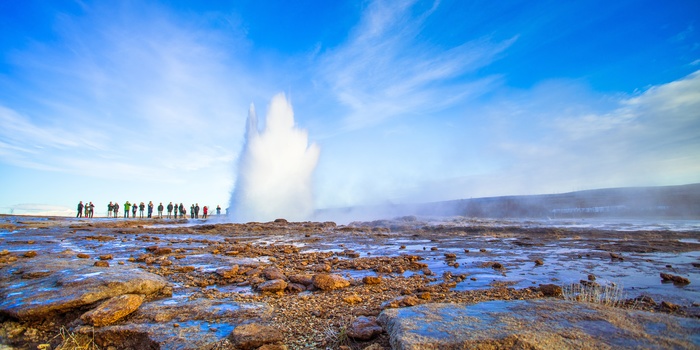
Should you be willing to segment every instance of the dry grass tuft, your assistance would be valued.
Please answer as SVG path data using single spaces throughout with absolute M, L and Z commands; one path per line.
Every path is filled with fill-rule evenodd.
M 603 286 L 597 285 L 570 284 L 562 287 L 563 296 L 565 300 L 600 304 L 615 307 L 620 307 L 625 304 L 626 294 L 621 284 L 609 283 Z

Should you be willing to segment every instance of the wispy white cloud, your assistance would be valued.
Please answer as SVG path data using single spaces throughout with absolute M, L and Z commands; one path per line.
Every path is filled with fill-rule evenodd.
M 416 15 L 414 9 L 415 1 L 409 1 L 388 4 L 382 1 L 375 1 L 369 5 L 357 27 L 352 32 L 349 41 L 325 54 L 321 60 L 321 79 L 327 83 L 334 97 L 349 109 L 343 125 L 348 129 L 357 129 L 380 123 L 387 119 L 403 115 L 412 115 L 441 109 L 468 98 L 477 96 L 491 90 L 498 81 L 498 77 L 490 76 L 465 80 L 461 77 L 491 63 L 515 41 L 516 37 L 497 43 L 486 37 L 474 40 L 446 49 L 419 39 L 425 21 L 438 5 L 437 1 L 432 8 Z

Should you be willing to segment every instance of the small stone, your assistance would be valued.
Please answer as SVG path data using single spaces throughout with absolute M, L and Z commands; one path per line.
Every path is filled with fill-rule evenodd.
M 687 278 L 680 276 L 669 274 L 664 273 L 660 273 L 660 277 L 661 277 L 663 281 L 668 281 L 681 285 L 690 284 L 690 280 Z
M 23 254 L 23 256 L 27 258 L 31 258 L 37 256 L 37 252 L 32 250 L 33 251 L 28 251 Z
M 339 275 L 331 274 L 317 274 L 312 277 L 313 285 L 318 289 L 326 291 L 329 290 L 334 290 L 344 288 L 350 285 L 349 281 Z
M 99 256 L 99 259 L 102 260 L 109 260 L 113 259 L 113 256 L 110 254 L 105 254 L 107 255 L 103 255 Z
M 493 263 L 492 268 L 495 269 L 502 269 L 503 267 L 504 266 L 500 263 L 498 262 L 494 262 L 496 263 Z
M 99 327 L 112 324 L 125 317 L 138 309 L 143 302 L 144 296 L 136 294 L 125 294 L 109 299 L 102 303 L 96 308 L 82 315 L 81 320 L 86 323 L 96 327 Z
M 446 259 L 455 259 L 457 258 L 456 254 L 452 253 L 445 253 L 444 255 Z
M 229 336 L 229 338 L 233 344 L 238 348 L 246 350 L 251 349 L 256 349 L 266 344 L 277 343 L 283 341 L 283 334 L 278 330 L 272 327 L 255 323 L 250 323 L 237 326 Z
M 542 266 L 544 264 L 542 259 L 536 259 L 534 262 L 536 266 Z
M 288 279 L 286 277 L 278 268 L 274 267 L 270 267 L 263 270 L 263 274 L 267 280 L 284 280 Z
M 276 293 L 283 292 L 287 287 L 287 282 L 281 279 L 276 279 L 261 283 L 257 287 L 258 290 L 264 293 Z
M 89 254 L 82 253 L 78 253 L 77 256 L 77 258 L 83 259 L 87 259 L 91 257 L 90 256 Z
M 352 305 L 353 304 L 361 303 L 363 301 L 361 297 L 353 294 L 354 295 L 347 296 L 343 298 L 343 301 L 347 303 Z
M 374 338 L 383 332 L 382 328 L 377 322 L 375 317 L 361 316 L 354 320 L 348 330 L 347 335 L 351 338 L 364 341 L 370 340 Z
M 680 306 L 676 304 L 670 302 L 664 301 L 662 301 L 660 305 L 662 309 L 670 311 L 676 311 L 680 309 Z
M 101 261 L 96 261 L 94 264 L 95 267 L 110 267 L 109 262 L 100 260 Z
M 216 270 L 216 273 L 220 276 L 224 278 L 231 278 L 237 275 L 239 271 L 239 267 L 238 265 L 234 265 L 228 268 L 224 267 L 220 268 Z
M 488 251 L 486 249 L 482 248 L 481 247 L 480 252 L 483 252 L 481 253 Z
M 592 274 L 588 274 L 587 278 L 588 278 L 589 281 L 594 281 L 596 280 L 596 276 Z
M 364 284 L 373 285 L 381 284 L 382 278 L 381 276 L 365 276 L 362 281 L 363 281 Z
M 557 285 L 551 284 L 542 284 L 540 285 L 539 286 L 539 290 L 544 296 L 549 297 L 558 297 L 563 295 L 563 291 L 561 287 Z

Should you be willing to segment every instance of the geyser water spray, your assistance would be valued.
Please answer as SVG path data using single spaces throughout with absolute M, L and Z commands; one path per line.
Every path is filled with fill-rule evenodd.
M 239 160 L 236 184 L 230 200 L 229 217 L 234 221 L 240 222 L 257 221 L 268 221 L 280 218 L 291 220 L 307 220 L 313 215 L 314 209 L 312 187 L 312 175 L 318 161 L 320 150 L 316 144 L 309 145 L 307 132 L 295 126 L 292 106 L 282 92 L 272 98 L 266 117 L 264 130 L 260 131 L 254 106 L 251 104 L 248 117 L 245 141 Z

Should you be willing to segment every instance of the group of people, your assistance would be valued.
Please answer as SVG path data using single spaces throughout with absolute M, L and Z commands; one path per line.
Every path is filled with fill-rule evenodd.
M 124 213 L 123 218 L 130 218 L 130 211 L 132 217 L 136 219 L 138 210 L 140 218 L 144 218 L 144 211 L 147 211 L 146 218 L 153 218 L 154 207 L 157 209 L 157 217 L 162 219 L 164 210 L 167 210 L 167 218 L 178 218 L 178 213 L 181 218 L 186 217 L 187 211 L 183 203 L 179 204 L 170 202 L 166 207 L 162 202 L 156 207 L 151 200 L 147 205 L 143 202 L 138 203 L 126 201 L 123 206 Z M 80 202 L 77 207 L 78 211 L 77 217 L 86 217 L 93 218 L 94 206 L 92 202 L 86 203 Z M 200 208 L 202 213 L 202 218 L 206 219 L 209 215 L 209 207 L 204 205 L 201 209 L 197 202 L 190 207 L 190 218 L 195 219 L 200 218 Z M 119 214 L 120 206 L 118 202 L 109 202 L 107 209 L 107 216 L 116 218 Z M 221 215 L 221 207 L 217 204 L 216 211 L 216 215 Z
M 78 213 L 77 213 L 76 217 L 81 217 L 92 218 L 93 216 L 94 210 L 94 206 L 92 202 L 88 202 L 86 201 L 85 205 L 81 200 L 77 208 Z

